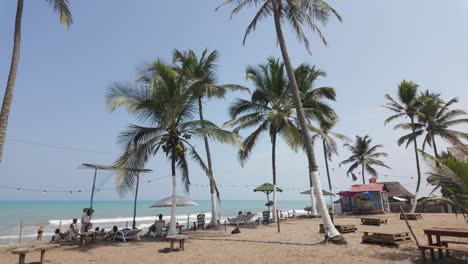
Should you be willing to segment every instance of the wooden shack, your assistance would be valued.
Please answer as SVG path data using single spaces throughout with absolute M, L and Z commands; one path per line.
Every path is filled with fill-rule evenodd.
M 375 184 L 353 185 L 349 191 L 339 193 L 341 200 L 341 208 L 342 213 L 347 214 L 361 215 L 366 214 L 380 214 L 390 212 L 388 197 L 388 190 L 384 184 L 380 184 L 374 183 Z

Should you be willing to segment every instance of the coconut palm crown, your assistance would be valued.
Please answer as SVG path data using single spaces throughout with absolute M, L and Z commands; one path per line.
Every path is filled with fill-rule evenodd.
M 124 106 L 139 122 L 149 124 L 145 126 L 131 124 L 128 129 L 121 133 L 119 140 L 123 147 L 123 152 L 115 162 L 115 167 L 143 168 L 149 158 L 162 151 L 171 163 L 171 169 L 173 181 L 173 197 L 174 201 L 171 212 L 171 218 L 169 231 L 170 235 L 175 233 L 175 216 L 176 170 L 180 171 L 187 192 L 190 185 L 188 159 L 194 159 L 210 177 L 210 182 L 214 182 L 208 169 L 195 148 L 191 143 L 193 136 L 201 138 L 205 136 L 210 139 L 225 143 L 236 144 L 238 140 L 235 134 L 221 129 L 209 121 L 194 120 L 195 102 L 192 91 L 198 86 L 198 81 L 189 81 L 180 77 L 172 67 L 158 60 L 152 64 L 148 71 L 153 73 L 152 77 L 148 79 L 148 73 L 144 78 L 140 78 L 136 84 L 126 83 L 116 83 L 107 91 L 107 103 L 111 110 Z M 127 171 L 118 174 L 116 182 L 122 193 L 131 190 L 135 181 L 134 172 Z
M 284 69 L 284 64 L 277 59 L 269 58 L 267 63 L 253 67 L 249 66 L 246 71 L 247 79 L 253 82 L 255 90 L 252 94 L 250 100 L 238 99 L 229 107 L 229 114 L 232 119 L 224 124 L 233 128 L 235 133 L 245 129 L 254 129 L 252 133 L 243 140 L 243 148 L 239 152 L 239 158 L 242 164 L 247 160 L 252 152 L 255 145 L 263 132 L 268 132 L 272 145 L 272 162 L 273 184 L 276 188 L 276 151 L 277 137 L 281 136 L 284 140 L 292 149 L 297 151 L 302 145 L 302 136 L 299 130 L 296 126 L 296 121 L 294 117 L 295 110 L 288 87 L 288 81 Z M 276 208 L 276 196 L 274 187 L 273 200 L 273 213 Z M 275 213 L 272 217 L 276 220 Z
M 381 157 L 386 157 L 389 155 L 384 152 L 377 152 L 378 149 L 383 148 L 383 145 L 380 144 L 372 146 L 372 139 L 367 135 L 363 136 L 365 137 L 357 136 L 353 144 L 344 144 L 352 154 L 349 158 L 341 162 L 339 166 L 346 164 L 351 164 L 346 174 L 353 176 L 353 180 L 357 180 L 357 178 L 354 174 L 353 171 L 361 165 L 361 172 L 362 176 L 363 184 L 365 184 L 365 171 L 375 176 L 379 176 L 376 170 L 373 166 L 378 166 L 387 168 L 391 168 L 379 159 Z

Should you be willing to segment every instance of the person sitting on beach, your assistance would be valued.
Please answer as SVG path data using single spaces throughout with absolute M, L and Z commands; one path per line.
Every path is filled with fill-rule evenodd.
M 43 230 L 44 226 L 42 225 L 40 225 L 38 230 L 37 232 L 37 236 L 36 240 L 38 241 L 42 240 Z
M 166 225 L 164 220 L 162 219 L 164 215 L 160 214 L 158 216 L 158 220 L 156 220 L 154 224 L 150 226 L 150 227 L 147 234 L 148 237 L 151 233 L 155 233 L 157 238 L 158 237 L 163 236 L 163 231 Z
M 79 229 L 78 227 L 77 220 L 78 219 L 74 218 L 72 223 L 70 224 L 69 228 L 64 234 L 65 237 L 69 240 L 75 240 L 77 237 L 78 232 L 79 234 Z
M 59 243 L 63 241 L 63 234 L 60 233 L 60 229 L 56 229 L 53 236 L 52 237 L 50 242 L 55 243 Z
M 117 226 L 113 226 L 112 230 L 108 232 L 103 236 L 102 237 L 103 240 L 108 240 L 113 239 L 118 231 L 118 227 Z

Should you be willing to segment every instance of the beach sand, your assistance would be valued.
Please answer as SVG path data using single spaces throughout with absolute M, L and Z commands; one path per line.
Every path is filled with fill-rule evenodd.
M 320 219 L 307 219 L 287 220 L 281 222 L 281 233 L 278 233 L 276 224 L 254 228 L 241 228 L 241 233 L 233 235 L 229 233 L 235 228 L 229 225 L 225 234 L 224 229 L 216 230 L 189 232 L 190 239 L 186 242 L 184 251 L 165 253 L 169 243 L 165 241 L 157 241 L 147 238 L 141 240 L 124 243 L 120 242 L 100 242 L 80 248 L 76 245 L 69 245 L 47 252 L 46 263 L 183 263 L 312 263 L 328 263 L 348 264 L 377 263 L 381 264 L 390 263 L 398 264 L 409 263 L 422 263 L 420 254 L 414 242 L 408 242 L 396 247 L 391 247 L 361 243 L 362 232 L 367 231 L 384 232 L 408 232 L 405 222 L 399 219 L 397 214 L 387 214 L 389 221 L 387 225 L 375 226 L 361 226 L 359 217 L 343 217 L 335 218 L 335 224 L 356 224 L 358 229 L 356 233 L 345 234 L 348 245 L 319 244 L 324 238 L 319 232 Z M 423 220 L 410 221 L 420 242 L 427 243 L 427 239 L 423 233 L 423 228 L 436 227 L 455 227 L 468 228 L 461 215 L 457 217 L 452 214 L 423 214 Z M 12 246 L 0 248 L 0 263 L 18 263 L 18 256 L 10 253 Z M 468 263 L 468 255 L 454 254 L 450 261 L 444 260 L 436 263 Z M 26 263 L 39 261 L 39 252 L 26 255 Z

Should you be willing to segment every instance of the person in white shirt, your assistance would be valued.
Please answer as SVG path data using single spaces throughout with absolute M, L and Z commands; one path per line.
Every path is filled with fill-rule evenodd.
M 90 212 L 88 208 L 84 208 L 83 210 L 83 214 L 81 220 L 81 228 L 80 232 L 83 233 L 88 232 L 88 230 L 92 227 L 91 220 L 91 216 Z

